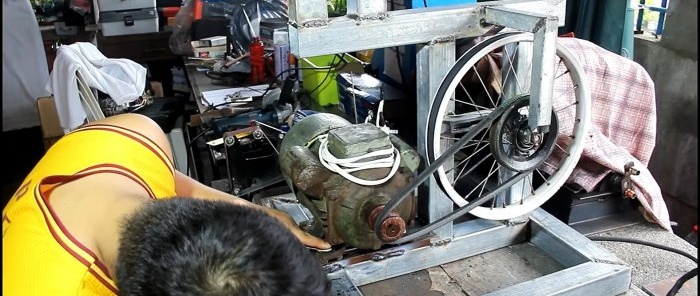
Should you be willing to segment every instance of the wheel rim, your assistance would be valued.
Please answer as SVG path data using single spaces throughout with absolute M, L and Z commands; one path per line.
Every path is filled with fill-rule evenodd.
M 461 207 L 466 205 L 472 200 L 496 189 L 503 178 L 520 171 L 534 170 L 519 184 L 509 189 L 511 198 L 500 196 L 482 206 L 474 208 L 470 213 L 483 219 L 504 220 L 526 214 L 543 204 L 565 183 L 575 167 L 582 153 L 590 120 L 590 97 L 583 71 L 573 55 L 563 47 L 557 46 L 557 53 L 552 110 L 553 114 L 548 137 L 535 148 L 529 141 L 520 141 L 521 157 L 509 156 L 505 148 L 514 144 L 504 142 L 503 126 L 514 113 L 507 112 L 484 131 L 474 136 L 454 157 L 454 161 L 441 166 L 434 174 L 444 193 Z M 533 38 L 532 33 L 509 33 L 495 36 L 473 47 L 460 57 L 441 83 L 430 110 L 426 137 L 428 162 L 433 162 L 452 143 L 489 113 L 496 105 L 513 104 L 519 109 L 525 106 L 529 97 L 528 82 L 515 75 L 513 64 L 520 62 L 511 58 L 518 51 L 532 46 Z M 503 70 L 501 75 L 488 77 L 477 71 L 485 63 Z M 527 137 L 520 139 L 535 139 L 522 130 Z M 521 44 L 516 48 L 509 45 Z

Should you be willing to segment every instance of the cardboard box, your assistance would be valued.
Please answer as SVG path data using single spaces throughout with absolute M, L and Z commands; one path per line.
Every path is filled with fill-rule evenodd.
M 203 47 L 193 48 L 194 57 L 203 58 L 217 58 L 222 57 L 225 55 L 226 51 L 226 47 L 227 46 L 223 45 L 222 46 L 208 47 Z
M 289 38 L 287 24 L 287 20 L 277 19 L 269 19 L 271 20 L 262 21 L 260 24 L 260 39 L 263 43 L 266 50 L 273 50 L 274 45 L 280 44 L 289 44 Z
M 63 129 L 61 127 L 53 96 L 41 97 L 37 99 L 37 106 L 40 119 L 41 130 L 43 136 L 44 146 L 46 150 L 64 135 Z
M 275 70 L 275 74 L 279 81 L 285 80 L 289 75 L 289 69 L 291 65 L 289 60 L 290 50 L 288 44 L 275 44 L 274 47 L 273 53 Z
M 153 97 L 164 97 L 164 93 L 162 83 L 157 81 L 151 81 L 150 84 L 153 91 Z
M 225 46 L 227 42 L 226 37 L 226 36 L 215 36 L 211 37 L 203 38 L 202 39 L 191 41 L 191 44 L 193 48 L 211 47 Z

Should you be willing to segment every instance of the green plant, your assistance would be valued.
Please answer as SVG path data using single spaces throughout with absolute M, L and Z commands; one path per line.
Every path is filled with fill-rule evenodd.
M 327 5 L 329 17 L 333 17 L 345 15 L 347 11 L 347 4 L 346 0 L 327 0 Z

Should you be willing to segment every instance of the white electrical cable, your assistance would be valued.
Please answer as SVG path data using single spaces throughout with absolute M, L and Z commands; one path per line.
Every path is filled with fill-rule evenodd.
M 320 143 L 319 152 L 319 159 L 322 165 L 331 171 L 339 174 L 345 178 L 357 184 L 367 186 L 380 185 L 391 179 L 398 169 L 400 162 L 400 154 L 397 149 L 393 147 L 372 152 L 362 156 L 340 159 L 335 157 L 328 149 L 328 142 L 327 135 L 321 135 L 318 139 Z M 386 168 L 391 167 L 390 171 L 384 178 L 377 180 L 367 180 L 356 177 L 350 174 L 357 171 L 375 168 Z M 385 156 L 381 158 L 373 160 L 363 160 L 368 158 Z
M 311 143 L 315 140 L 319 141 L 319 149 L 318 156 L 322 165 L 331 171 L 337 173 L 352 182 L 360 185 L 369 186 L 379 185 L 384 183 L 393 177 L 398 170 L 401 160 L 399 151 L 390 143 L 390 148 L 374 151 L 361 156 L 346 158 L 337 158 L 328 150 L 328 135 L 324 134 L 309 142 Z M 390 172 L 383 178 L 376 180 L 369 180 L 358 178 L 349 173 L 374 168 L 391 168 Z M 385 126 L 379 127 L 379 119 L 375 122 L 379 128 L 388 134 L 390 133 L 389 128 Z M 378 113 L 378 115 L 383 107 L 383 101 L 380 101 Z M 378 159 L 371 159 L 376 157 Z

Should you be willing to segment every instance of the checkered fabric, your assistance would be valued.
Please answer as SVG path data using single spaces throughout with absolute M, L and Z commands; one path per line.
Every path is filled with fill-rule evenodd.
M 640 174 L 632 177 L 633 187 L 641 204 L 645 210 L 645 217 L 649 220 L 657 223 L 666 229 L 671 230 L 669 215 L 658 184 L 647 167 L 655 145 L 656 135 L 656 113 L 655 86 L 645 69 L 634 61 L 608 51 L 589 41 L 568 37 L 559 37 L 557 43 L 573 53 L 583 68 L 592 99 L 592 124 L 582 156 L 569 181 L 579 185 L 588 192 L 592 192 L 605 176 L 611 172 L 624 173 L 624 165 L 632 161 Z M 554 86 L 553 106 L 556 111 L 564 108 L 565 112 L 559 112 L 560 129 L 571 131 L 573 124 L 573 108 L 566 108 L 574 99 L 570 79 L 558 79 Z M 564 67 L 559 67 L 555 77 L 562 75 Z

